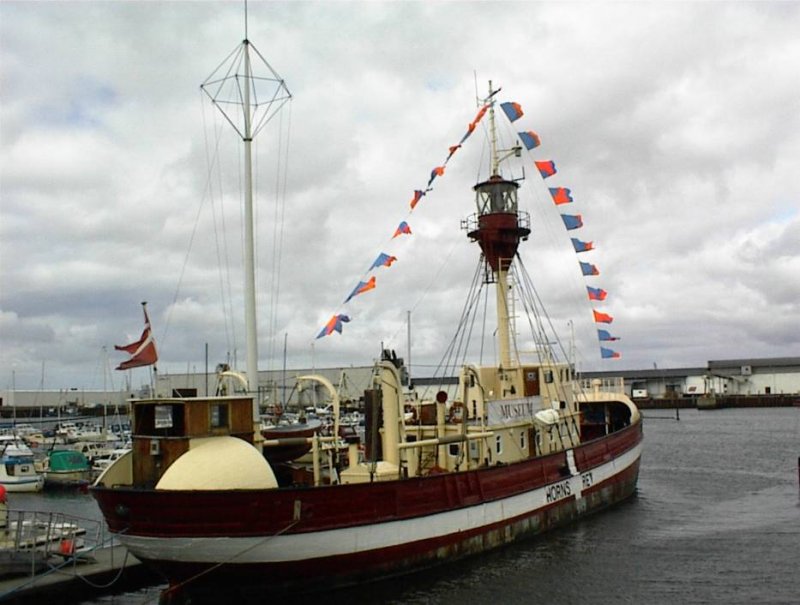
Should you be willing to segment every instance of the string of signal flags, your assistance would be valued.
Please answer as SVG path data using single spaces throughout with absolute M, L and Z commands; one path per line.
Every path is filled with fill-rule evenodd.
M 422 199 L 433 191 L 433 185 L 437 178 L 443 177 L 449 162 L 477 127 L 495 101 L 490 98 L 479 110 L 458 143 L 449 147 L 447 155 L 442 163 L 431 170 L 426 186 L 414 190 L 409 203 L 408 216 L 398 224 L 388 241 L 414 234 L 408 221 Z M 354 298 L 376 288 L 377 282 L 377 272 L 390 267 L 399 259 L 381 250 L 360 280 L 343 301 L 342 306 L 348 303 Z M 606 301 L 609 292 L 604 289 L 587 285 L 587 294 L 592 305 L 593 321 L 598 324 L 609 324 L 613 322 L 612 316 L 595 308 L 593 303 Z M 346 313 L 335 313 L 316 335 L 317 339 L 336 333 L 342 334 L 344 324 L 352 320 Z M 597 329 L 601 359 L 617 359 L 621 357 L 620 353 L 602 345 L 608 342 L 619 340 L 602 327 Z M 559 207 L 574 203 L 571 190 L 564 187 L 547 187 L 554 204 Z M 529 155 L 542 144 L 540 138 L 533 130 L 524 130 L 516 133 Z M 524 116 L 521 104 L 514 102 L 505 102 L 498 104 L 505 115 L 512 124 Z M 554 161 L 533 159 L 533 163 L 542 179 L 549 179 L 558 172 Z M 583 215 L 561 213 L 563 223 L 568 233 L 583 228 Z M 570 236 L 576 256 L 594 250 L 594 243 Z M 583 276 L 591 278 L 601 275 L 596 265 L 577 259 Z

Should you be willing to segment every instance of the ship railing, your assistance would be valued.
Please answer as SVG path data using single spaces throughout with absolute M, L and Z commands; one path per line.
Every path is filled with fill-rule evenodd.
M 93 553 L 102 548 L 110 548 L 114 558 L 113 549 L 118 549 L 120 561 L 125 553 L 103 521 L 79 517 L 63 513 L 53 512 L 10 510 L 7 514 L 5 526 L 0 528 L 0 550 L 9 554 L 17 564 L 29 564 L 30 576 L 47 570 L 62 569 L 65 565 L 89 562 L 93 561 Z
M 604 378 L 581 378 L 579 382 L 580 389 L 585 392 L 590 392 L 594 391 L 595 387 L 599 386 L 600 392 L 611 393 L 619 393 L 624 392 L 624 377 L 606 377 Z M 599 385 L 597 384 L 599 380 Z
M 461 221 L 461 229 L 470 232 L 476 231 L 480 226 L 480 219 L 482 215 L 478 213 L 473 213 Z M 518 210 L 514 212 L 508 212 L 508 214 L 517 214 L 517 228 L 530 229 L 530 216 L 528 212 L 523 210 Z

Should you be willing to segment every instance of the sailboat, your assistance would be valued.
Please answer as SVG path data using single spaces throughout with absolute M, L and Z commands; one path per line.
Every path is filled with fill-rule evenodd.
M 217 587 L 257 586 L 268 592 L 326 589 L 412 571 L 476 554 L 558 527 L 630 498 L 636 491 L 643 437 L 641 414 L 624 393 L 621 382 L 582 384 L 569 361 L 558 359 L 545 338 L 537 338 L 537 359 L 524 362 L 515 350 L 509 289 L 524 280 L 510 277 L 519 265 L 517 248 L 531 233 L 528 215 L 518 208 L 518 182 L 503 177 L 500 152 L 493 143 L 489 176 L 474 186 L 476 213 L 465 221 L 468 239 L 479 244 L 485 286 L 495 288 L 498 360 L 493 365 L 463 364 L 454 393 L 443 390 L 428 398 L 410 393 L 403 382 L 401 361 L 388 351 L 374 364 L 372 385 L 364 393 L 366 425 L 363 440 L 351 437 L 343 448 L 336 425 L 333 435 L 304 437 L 311 459 L 288 475 L 276 472 L 268 460 L 268 449 L 299 444 L 290 438 L 265 441 L 259 427 L 254 302 L 247 302 L 248 345 L 247 392 L 223 396 L 151 398 L 132 400 L 132 450 L 110 465 L 91 488 L 109 528 L 133 555 L 167 579 L 164 600 Z M 239 48 L 244 71 L 236 74 L 244 110 L 245 180 L 249 186 L 252 57 L 262 58 L 246 38 Z M 334 423 L 339 419 L 338 395 L 324 377 L 308 375 L 301 381 L 319 384 L 331 393 Z M 277 98 L 289 93 L 270 67 Z M 484 100 L 494 129 L 495 92 Z M 250 259 L 245 273 L 249 297 L 255 292 Z M 244 240 L 252 251 L 252 231 Z

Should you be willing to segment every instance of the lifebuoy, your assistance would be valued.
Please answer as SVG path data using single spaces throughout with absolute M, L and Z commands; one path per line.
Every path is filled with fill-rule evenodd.
M 459 423 L 463 422 L 464 418 L 464 412 L 465 408 L 463 402 L 454 402 L 451 406 L 449 412 L 449 422 L 454 423 Z

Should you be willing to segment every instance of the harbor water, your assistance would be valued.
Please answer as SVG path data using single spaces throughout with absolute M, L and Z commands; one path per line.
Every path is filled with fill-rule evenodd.
M 564 529 L 481 556 L 416 574 L 316 596 L 330 603 L 410 604 L 609 603 L 800 603 L 800 493 L 798 463 L 800 455 L 800 408 L 766 409 L 681 410 L 679 422 L 671 411 L 645 411 L 645 442 L 637 496 L 628 502 Z M 91 518 L 100 516 L 89 494 L 31 494 L 14 494 L 12 502 L 17 507 L 57 510 Z M 157 602 L 162 585 L 116 595 L 104 595 L 82 603 L 129 605 Z M 263 602 L 263 596 L 253 594 L 253 602 Z M 308 602 L 308 594 L 296 602 Z

